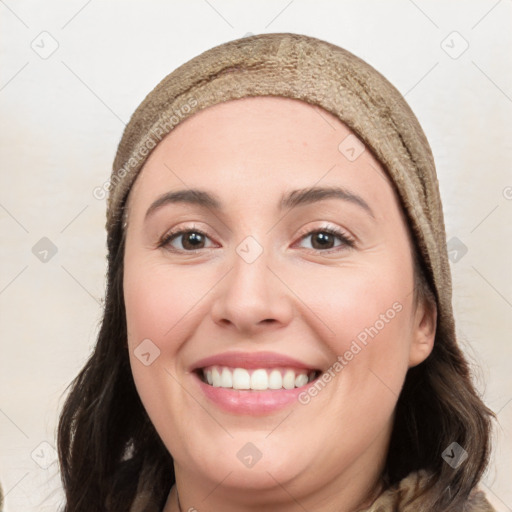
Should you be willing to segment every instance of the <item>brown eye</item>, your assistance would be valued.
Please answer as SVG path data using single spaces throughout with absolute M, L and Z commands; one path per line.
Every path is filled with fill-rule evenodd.
M 342 232 L 332 228 L 324 228 L 312 231 L 311 231 L 302 237 L 301 240 L 311 239 L 310 247 L 305 247 L 311 249 L 320 251 L 346 247 L 354 247 L 354 241 Z M 336 243 L 337 239 L 340 243 Z
M 329 249 L 334 247 L 335 237 L 331 234 L 323 232 L 318 232 L 312 235 L 312 247 L 315 249 Z
M 167 235 L 160 244 L 160 247 L 165 247 L 173 251 L 178 251 L 190 252 L 201 249 L 209 248 L 205 246 L 206 242 L 209 238 L 206 234 L 201 231 L 196 229 L 192 230 L 181 230 Z
M 205 242 L 205 238 L 202 234 L 195 232 L 186 232 L 182 239 L 182 245 L 184 249 L 188 250 L 192 250 L 202 248 Z

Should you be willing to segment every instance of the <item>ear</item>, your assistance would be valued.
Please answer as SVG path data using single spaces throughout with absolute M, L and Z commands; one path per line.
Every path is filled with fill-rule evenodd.
M 418 304 L 416 308 L 412 333 L 412 340 L 410 348 L 409 361 L 409 367 L 413 367 L 421 363 L 429 356 L 433 349 L 437 323 L 437 306 L 435 301 L 422 300 Z

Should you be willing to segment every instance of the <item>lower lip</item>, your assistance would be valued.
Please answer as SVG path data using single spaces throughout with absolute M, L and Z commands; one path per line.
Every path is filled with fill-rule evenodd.
M 268 414 L 282 409 L 293 403 L 298 403 L 298 396 L 314 383 L 314 381 L 299 388 L 289 389 L 257 391 L 251 390 L 237 390 L 219 387 L 214 387 L 202 381 L 197 374 L 195 376 L 201 390 L 215 405 L 226 411 L 231 413 L 251 415 L 259 415 Z

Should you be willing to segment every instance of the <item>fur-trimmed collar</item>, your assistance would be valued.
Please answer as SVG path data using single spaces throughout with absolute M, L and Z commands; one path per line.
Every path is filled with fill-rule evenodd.
M 417 505 L 408 503 L 413 495 L 427 484 L 430 475 L 422 469 L 421 471 L 411 473 L 396 486 L 390 489 L 385 490 L 374 502 L 370 507 L 359 512 L 424 512 L 419 510 Z M 464 505 L 460 512 L 495 512 L 495 510 L 486 499 L 484 493 L 475 488 Z M 435 512 L 433 511 L 424 511 L 427 512 Z

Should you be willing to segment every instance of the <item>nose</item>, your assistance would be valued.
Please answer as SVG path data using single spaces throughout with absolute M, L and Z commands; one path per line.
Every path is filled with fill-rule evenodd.
M 248 262 L 236 252 L 234 255 L 232 268 L 216 289 L 216 295 L 212 305 L 211 314 L 213 321 L 224 328 L 228 327 L 246 336 L 253 335 L 263 331 L 281 328 L 291 322 L 294 313 L 293 302 L 293 294 L 287 286 L 286 281 L 270 260 L 265 250 L 255 261 Z

